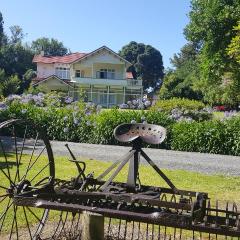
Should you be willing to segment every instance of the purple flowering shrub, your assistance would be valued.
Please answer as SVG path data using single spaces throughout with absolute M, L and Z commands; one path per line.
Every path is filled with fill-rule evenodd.
M 169 114 L 171 118 L 177 121 L 185 121 L 189 122 L 194 121 L 202 121 L 209 120 L 212 118 L 212 114 L 213 110 L 211 107 L 206 107 L 203 103 L 199 101 L 186 99 L 176 98 L 171 98 L 173 99 L 164 100 L 160 100 L 156 102 L 154 106 L 151 107 L 151 110 L 156 111 L 165 112 Z
M 147 109 L 151 106 L 151 102 L 148 100 L 134 99 L 136 100 L 127 101 L 127 103 L 120 104 L 119 107 L 121 109 L 136 109 L 140 110 Z
M 236 112 L 226 113 L 225 119 L 219 120 L 193 121 L 196 114 L 190 118 L 192 112 L 208 111 L 211 112 L 211 109 L 185 110 L 174 108 L 170 112 L 164 111 L 159 111 L 154 109 L 133 111 L 129 110 L 122 111 L 118 109 L 106 110 L 101 111 L 101 107 L 91 103 L 77 102 L 68 97 L 64 96 L 66 102 L 60 105 L 56 96 L 51 98 L 48 103 L 45 98 L 50 95 L 39 94 L 34 95 L 26 94 L 21 96 L 15 95 L 9 96 L 4 102 L 0 103 L 0 122 L 13 118 L 29 119 L 38 125 L 42 126 L 48 134 L 49 138 L 62 141 L 69 141 L 102 144 L 120 144 L 113 138 L 113 131 L 116 126 L 123 123 L 135 123 L 139 122 L 157 124 L 167 128 L 167 139 L 160 145 L 154 147 L 186 151 L 192 151 L 239 155 L 240 153 L 240 116 L 235 116 Z M 53 105 L 51 101 L 55 101 Z

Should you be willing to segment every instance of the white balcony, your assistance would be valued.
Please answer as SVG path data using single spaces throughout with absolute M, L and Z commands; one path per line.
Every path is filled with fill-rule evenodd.
M 126 86 L 138 87 L 142 87 L 142 80 L 128 79 L 111 79 L 93 78 L 89 78 L 83 77 L 85 78 L 79 77 L 71 77 L 72 81 L 71 82 L 80 84 L 93 85 L 97 85 L 114 86 L 123 86 L 128 87 Z

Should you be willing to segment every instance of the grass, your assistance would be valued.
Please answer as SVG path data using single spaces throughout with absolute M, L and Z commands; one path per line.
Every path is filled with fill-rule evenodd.
M 213 112 L 213 117 L 214 119 L 218 119 L 219 120 L 224 118 L 224 112 L 216 111 Z
M 164 170 L 165 174 L 170 178 L 177 188 L 196 191 L 208 192 L 211 199 L 216 199 L 230 201 L 234 201 L 240 203 L 240 177 L 229 177 L 218 175 L 208 175 L 180 170 Z M 56 178 L 65 179 L 70 179 L 78 174 L 75 164 L 68 161 L 66 157 L 56 157 L 55 160 Z M 142 180 L 142 184 L 160 186 L 167 186 L 154 171 L 150 166 L 140 165 L 140 177 Z M 83 160 L 87 163 L 86 173 L 94 172 L 95 177 L 102 173 L 106 168 L 110 166 L 111 162 L 106 162 L 94 160 Z M 47 163 L 47 158 L 43 156 L 35 164 L 29 177 L 33 176 Z M 23 174 L 27 166 L 28 160 L 30 156 L 26 155 L 23 155 L 21 162 L 20 174 Z M 127 167 L 125 167 L 116 178 L 117 181 L 126 181 L 127 175 Z M 24 219 L 23 211 L 19 209 L 18 213 L 19 221 L 18 226 L 23 227 L 27 225 Z M 12 224 L 13 214 L 11 210 L 5 221 L 7 227 L 6 227 L 5 231 L 9 230 Z M 3 178 L 0 171 L 1 186 L 8 186 L 9 184 L 6 178 Z M 44 176 L 49 175 L 46 168 L 37 178 L 40 179 Z M 4 200 L 0 205 L 0 214 L 5 207 L 6 202 Z M 4 158 L 0 157 L 0 168 L 4 169 Z M 15 176 L 16 167 L 13 164 L 10 173 Z M 37 220 L 33 216 L 29 216 L 29 223 L 33 223 Z M 34 209 L 36 215 L 41 216 L 42 212 L 43 211 Z M 5 190 L 0 189 L 0 194 Z M 14 163 L 14 158 L 10 160 Z

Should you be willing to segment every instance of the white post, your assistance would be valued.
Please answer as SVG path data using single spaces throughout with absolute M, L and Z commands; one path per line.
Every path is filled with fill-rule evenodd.
M 141 100 L 143 97 L 143 88 L 141 88 Z
M 125 99 L 125 87 L 123 87 L 123 102 L 124 104 L 126 100 Z
M 127 71 L 126 64 L 125 62 L 124 69 L 124 78 L 122 79 L 127 79 L 126 73 Z
M 93 100 L 93 85 L 90 85 L 90 89 L 91 93 L 90 92 L 91 96 L 91 103 Z
M 109 108 L 109 96 L 110 86 L 107 86 L 107 108 Z

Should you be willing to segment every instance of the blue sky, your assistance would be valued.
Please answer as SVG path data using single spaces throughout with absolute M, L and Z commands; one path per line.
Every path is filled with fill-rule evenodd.
M 183 30 L 188 21 L 187 13 L 189 12 L 190 0 L 105 0 L 40 0 L 36 1 L 32 0 L 0 0 L 0 11 L 2 12 L 5 24 L 5 32 L 9 33 L 8 28 L 13 25 L 17 25 L 21 26 L 26 34 L 25 41 L 30 42 L 40 37 L 53 37 L 63 42 L 66 47 L 70 48 L 72 52 L 89 52 L 103 45 L 105 45 L 117 52 L 125 45 L 132 41 L 141 42 L 145 44 L 149 44 L 158 49 L 163 54 L 164 67 L 170 67 L 169 58 L 179 51 L 186 42 L 183 34 Z

